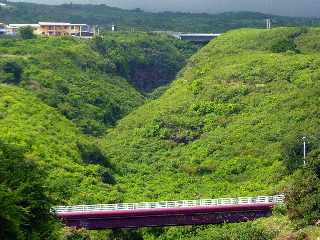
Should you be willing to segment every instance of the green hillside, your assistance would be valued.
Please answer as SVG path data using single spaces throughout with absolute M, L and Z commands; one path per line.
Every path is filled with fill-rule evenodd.
M 57 38 L 22 40 L 0 40 L 0 208 L 0 239 L 128 239 L 132 240 L 175 239 L 203 240 L 210 239 L 232 240 L 307 239 L 316 239 L 319 235 L 319 227 L 313 226 L 298 230 L 319 219 L 320 159 L 320 98 L 320 30 L 316 28 L 279 28 L 270 30 L 244 29 L 229 32 L 214 40 L 195 54 L 170 86 L 160 88 L 152 95 L 160 98 L 145 100 L 131 74 L 139 64 L 150 69 L 158 64 L 167 78 L 166 66 L 183 66 L 186 58 L 196 50 L 188 45 L 173 41 L 161 47 L 170 38 L 156 39 L 157 35 L 141 34 L 116 34 L 89 41 L 80 41 L 70 38 Z M 246 223 L 215 226 L 199 226 L 144 229 L 136 231 L 87 231 L 62 228 L 49 213 L 49 208 L 54 205 L 152 201 L 225 197 L 250 196 L 281 193 L 285 191 L 289 197 L 289 210 L 277 208 L 273 217 Z M 308 165 L 303 167 L 302 136 L 307 136 Z M 170 71 L 177 72 L 180 67 L 173 67 Z M 152 62 L 154 57 L 160 62 Z M 296 222 L 288 219 L 301 219 Z
M 197 48 L 187 43 L 181 42 L 168 37 L 146 34 L 118 34 L 88 41 L 82 41 L 71 38 L 4 39 L 0 40 L 0 207 L 7 210 L 0 213 L 0 235 L 0 239 L 55 239 L 62 235 L 68 236 L 55 221 L 48 210 L 54 205 L 106 202 L 123 202 L 121 190 L 117 185 L 113 176 L 116 170 L 115 165 L 111 164 L 105 152 L 98 146 L 96 137 L 104 134 L 106 129 L 111 127 L 121 118 L 143 103 L 146 98 L 136 89 L 139 78 L 134 82 L 130 82 L 130 77 L 119 70 L 124 69 L 134 69 L 134 63 L 145 66 L 144 71 L 151 71 L 152 64 L 148 65 L 151 55 L 163 63 L 157 69 L 166 73 L 156 80 L 145 78 L 144 83 L 153 88 L 170 82 L 185 63 L 187 59 Z M 130 44 L 131 52 L 126 52 L 127 44 Z M 168 65 L 173 66 L 166 71 Z
M 95 48 L 107 61 L 109 60 L 114 65 L 115 71 L 118 75 L 122 76 L 128 80 L 135 88 L 144 93 L 152 91 L 158 87 L 166 85 L 175 79 L 176 75 L 186 63 L 189 58 L 200 48 L 200 46 L 187 42 L 178 40 L 174 38 L 162 34 L 142 33 L 144 32 L 136 33 L 113 33 L 109 32 L 103 35 L 103 40 L 98 41 L 98 38 L 94 43 Z
M 2 84 L 0 87 L 0 112 L 1 110 L 0 125 L 1 131 L 0 135 L 1 141 L 15 146 L 24 149 L 26 158 L 35 162 L 41 167 L 45 169 L 48 173 L 47 183 L 52 196 L 61 203 L 75 203 L 105 201 L 111 197 L 111 194 L 106 195 L 102 193 L 111 189 L 110 181 L 106 178 L 109 170 L 111 176 L 112 169 L 102 151 L 98 147 L 92 148 L 96 140 L 83 136 L 72 123 L 62 116 L 54 109 L 42 103 L 36 98 L 29 93 L 15 87 L 10 87 Z M 99 154 L 103 161 L 93 161 Z M 91 153 L 91 157 L 88 157 L 89 153 Z
M 52 205 L 90 203 L 114 201 L 121 201 L 121 195 L 114 184 L 113 173 L 113 167 L 109 164 L 105 154 L 95 145 L 95 140 L 84 137 L 76 127 L 68 120 L 62 116 L 54 109 L 41 102 L 34 96 L 21 89 L 1 84 L 0 89 L 0 197 L 0 205 L 3 210 L 0 214 L 0 239 L 49 239 L 48 235 L 52 230 L 53 224 L 47 224 L 47 216 Z M 3 232 L 11 232 L 10 238 Z
M 110 158 L 111 162 L 116 164 L 117 172 L 116 178 L 126 201 L 138 201 L 209 198 L 233 196 L 252 196 L 264 194 L 274 194 L 284 191 L 289 174 L 302 165 L 301 140 L 302 136 L 307 136 L 309 140 L 309 152 L 319 150 L 319 104 L 320 56 L 319 47 L 320 33 L 319 29 L 279 28 L 271 30 L 242 29 L 227 33 L 213 41 L 192 58 L 184 70 L 163 96 L 144 105 L 120 121 L 115 129 L 111 130 L 101 143 Z M 195 235 L 196 240 L 200 230 L 185 231 L 178 229 L 179 234 L 190 236 L 190 231 Z M 205 239 L 215 239 L 216 230 L 210 228 Z M 167 235 L 162 239 L 176 239 Z M 176 230 L 170 230 L 172 235 Z
M 139 31 L 156 31 L 160 30 L 164 31 L 191 32 L 225 32 L 232 29 L 247 27 L 265 28 L 265 19 L 271 16 L 266 14 L 251 12 L 230 12 L 218 14 L 205 14 L 207 13 L 198 14 L 174 12 L 168 12 L 154 13 L 142 11 L 141 9 L 127 10 L 112 7 L 102 4 L 98 5 L 88 4 L 81 5 L 72 3 L 55 6 L 51 5 L 18 2 L 9 2 L 10 8 L 0 8 L 0 22 L 16 23 L 44 21 L 53 21 L 86 23 L 98 25 L 105 28 L 110 29 L 112 24 L 118 25 L 121 30 L 130 30 L 132 27 Z M 273 26 L 319 26 L 320 22 L 319 18 L 300 18 L 276 16 L 272 16 Z
M 71 120 L 86 134 L 96 136 L 102 135 L 106 129 L 114 125 L 116 121 L 143 103 L 145 98 L 142 94 L 147 90 L 150 91 L 172 81 L 177 73 L 185 64 L 187 59 L 197 50 L 196 46 L 167 37 L 149 34 L 108 34 L 103 40 L 99 38 L 91 41 L 81 41 L 70 38 L 39 38 L 28 40 L 0 40 L 0 82 L 16 85 L 32 91 L 43 101 L 50 106 L 57 108 L 61 113 Z M 130 48 L 130 52 L 126 49 Z
M 6 83 L 18 85 L 25 88 L 33 91 L 42 100 L 49 105 L 56 108 L 69 119 L 74 121 L 86 134 L 99 135 L 103 133 L 106 128 L 111 126 L 121 117 L 143 103 L 143 98 L 126 80 L 108 72 L 109 63 L 107 62 L 90 48 L 89 44 L 77 41 L 71 38 L 60 38 L 40 39 L 28 40 L 4 40 L 0 41 L 0 81 Z

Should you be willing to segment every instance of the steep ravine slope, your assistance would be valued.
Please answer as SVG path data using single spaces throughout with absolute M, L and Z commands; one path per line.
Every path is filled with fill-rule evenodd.
M 115 72 L 129 81 L 140 92 L 145 93 L 149 93 L 158 87 L 166 85 L 170 83 L 175 79 L 176 75 L 185 65 L 187 61 L 201 46 L 188 42 L 179 40 L 164 34 L 139 32 L 108 32 L 103 35 L 103 38 L 98 38 L 93 41 L 93 45 L 95 50 L 114 66 Z
M 19 86 L 32 91 L 45 103 L 57 109 L 70 120 L 74 122 L 85 134 L 96 136 L 103 135 L 106 129 L 113 126 L 116 122 L 134 109 L 143 104 L 145 98 L 142 94 L 146 91 L 151 91 L 172 81 L 188 59 L 198 49 L 194 45 L 161 35 L 142 33 L 121 33 L 117 34 L 108 34 L 103 37 L 92 40 L 80 40 L 66 37 L 46 38 L 39 38 L 27 40 L 16 39 L 0 40 L 0 82 Z
M 86 134 L 96 136 L 103 134 L 106 128 L 110 127 L 119 119 L 144 102 L 143 96 L 123 78 L 109 71 L 108 62 L 91 49 L 89 41 L 79 41 L 75 39 L 66 37 L 56 38 L 41 38 L 26 40 L 15 40 L 13 39 L 0 41 L 0 82 L 17 85 L 24 88 L 32 91 L 45 103 L 57 109 L 70 120 L 71 120 Z
M 54 200 L 56 204 L 68 204 L 93 203 L 99 201 L 118 200 L 117 191 L 112 180 L 112 167 L 108 164 L 106 159 L 101 150 L 94 146 L 95 140 L 84 136 L 80 132 L 73 124 L 54 109 L 44 104 L 31 94 L 22 89 L 0 84 L 0 138 L 2 142 L 24 149 L 25 156 L 29 161 L 33 161 L 47 171 L 47 177 L 44 181 L 50 195 Z M 104 194 L 108 191 L 108 195 Z
M 201 198 L 232 196 L 248 196 L 266 194 L 273 194 L 283 191 L 290 173 L 288 169 L 288 159 L 298 159 L 296 163 L 298 167 L 302 164 L 300 152 L 294 150 L 301 146 L 301 137 L 305 135 L 310 139 L 310 150 L 319 147 L 318 133 L 319 135 L 320 56 L 318 43 L 320 38 L 320 29 L 280 28 L 271 30 L 260 30 L 246 29 L 229 32 L 213 41 L 192 58 L 185 69 L 162 97 L 144 105 L 120 121 L 114 129 L 109 131 L 101 144 L 105 149 L 112 163 L 116 164 L 118 174 L 116 178 L 126 201 L 142 201 Z M 182 234 L 191 237 L 187 231 Z M 210 239 L 210 230 L 207 236 Z

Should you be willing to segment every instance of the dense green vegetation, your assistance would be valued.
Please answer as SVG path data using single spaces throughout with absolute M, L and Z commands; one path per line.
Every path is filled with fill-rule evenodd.
M 13 40 L 4 40 L 0 41 L 0 80 L 5 83 L 17 84 L 20 86 L 33 91 L 42 100 L 49 105 L 56 108 L 69 119 L 73 120 L 86 134 L 99 135 L 103 133 L 106 128 L 114 124 L 120 117 L 129 112 L 137 106 L 143 103 L 143 97 L 124 79 L 111 74 L 106 70 L 108 63 L 90 48 L 87 43 L 74 40 L 70 38 L 50 38 L 52 39 Z
M 287 196 L 288 214 L 289 217 L 296 222 L 301 226 L 312 225 L 319 221 L 320 211 L 320 159 L 319 148 L 318 148 L 310 153 L 308 159 L 308 163 L 306 167 L 302 169 L 295 172 L 292 182 L 289 187 L 286 194 Z
M 149 34 L 111 34 L 102 39 L 96 39 L 91 42 L 83 42 L 69 38 L 58 38 L 22 40 L 0 40 L 0 81 L 5 83 L 18 85 L 32 91 L 42 100 L 50 106 L 57 108 L 61 113 L 71 120 L 86 134 L 97 136 L 103 134 L 105 129 L 115 124 L 115 122 L 136 107 L 143 103 L 144 97 L 135 88 L 142 90 L 152 90 L 157 87 L 168 83 L 174 79 L 176 74 L 184 65 L 187 59 L 197 48 L 192 45 L 168 37 Z M 127 78 L 132 84 L 130 85 L 123 77 Z
M 94 139 L 82 136 L 77 128 L 54 109 L 41 102 L 31 94 L 22 89 L 1 84 L 0 89 L 0 173 L 0 205 L 2 209 L 0 216 L 1 227 L 0 233 L 1 239 L 48 239 L 51 234 L 60 234 L 49 213 L 50 207 L 55 204 L 73 204 L 121 201 L 121 194 L 118 190 L 112 177 L 113 169 L 103 151 L 96 146 Z
M 25 158 L 24 153 L 25 149 L 17 145 L 13 142 L 7 143 L 1 140 L 0 143 L 0 205 L 1 209 L 0 218 L 0 239 L 23 239 L 23 236 L 27 236 L 28 239 L 47 239 L 52 235 L 54 223 L 53 222 L 54 217 L 50 215 L 50 209 L 53 203 L 47 195 L 46 189 L 43 185 L 44 172 L 38 169 L 34 162 Z
M 309 152 L 319 149 L 319 80 L 320 54 L 317 43 L 320 37 L 319 29 L 289 28 L 280 28 L 272 30 L 253 30 L 247 29 L 230 32 L 220 37 L 205 47 L 189 61 L 188 65 L 162 97 L 144 105 L 120 121 L 116 128 L 110 132 L 101 143 L 110 158 L 111 163 L 116 163 L 117 172 L 116 177 L 118 184 L 124 192 L 124 200 L 129 201 L 205 198 L 228 196 L 246 196 L 266 194 L 273 194 L 284 191 L 289 175 L 303 165 L 301 136 L 307 136 L 310 140 Z M 209 228 L 207 239 L 216 237 L 215 228 Z
M 144 34 L 115 34 L 96 39 L 91 42 L 84 42 L 68 38 L 59 38 L 0 41 L 0 186 L 0 206 L 7 209 L 0 214 L 0 224 L 9 227 L 0 230 L 0 237 L 6 239 L 37 239 L 64 236 L 60 239 L 187 239 L 191 240 L 204 239 L 241 239 L 245 240 L 296 239 L 319 236 L 319 229 L 313 226 L 319 219 L 319 149 L 320 111 L 319 107 L 320 85 L 320 30 L 315 28 L 280 28 L 271 30 L 244 29 L 228 32 L 210 43 L 193 56 L 174 82 L 157 90 L 145 104 L 139 107 L 145 99 L 136 89 L 141 85 L 132 78 L 133 66 L 141 65 L 149 68 L 160 65 L 164 68 L 170 64 L 177 66 L 164 73 L 167 78 L 170 72 L 177 72 L 185 60 L 195 49 L 186 44 L 172 40 L 171 45 L 165 45 L 170 38 Z M 47 211 L 51 204 L 76 204 L 208 198 L 231 196 L 250 196 L 279 193 L 286 192 L 288 209 L 277 208 L 273 217 L 240 224 L 227 224 L 220 226 L 200 226 L 145 229 L 134 231 L 113 231 L 90 232 L 83 230 L 61 229 Z M 308 136 L 308 165 L 303 167 L 302 136 Z M 13 171 L 13 167 L 19 167 L 19 171 Z M 38 206 L 42 213 L 39 219 Z M 141 86 L 142 91 L 150 90 Z M 152 62 L 158 57 L 159 62 Z
M 147 45 L 142 49 L 144 43 L 150 42 L 150 50 L 155 49 L 162 44 L 167 44 L 161 51 L 152 53 L 154 57 L 158 56 L 164 61 L 171 59 L 167 64 L 172 64 L 177 67 L 170 72 L 173 76 L 182 67 L 189 56 L 188 47 L 192 53 L 197 49 L 193 46 L 167 37 L 161 37 L 158 41 L 156 35 L 138 34 L 127 34 L 123 37 L 117 34 L 117 39 L 102 41 L 100 46 L 106 49 L 106 54 L 100 53 L 95 41 L 80 41 L 70 38 L 28 39 L 8 39 L 0 41 L 0 82 L 5 84 L 0 84 L 0 190 L 1 207 L 8 209 L 0 215 L 1 228 L 0 239 L 54 239 L 59 235 L 64 234 L 68 240 L 80 234 L 74 231 L 61 233 L 48 211 L 53 204 L 72 204 L 106 202 L 122 202 L 122 194 L 113 176 L 116 167 L 109 162 L 107 154 L 97 145 L 97 138 L 83 136 L 83 133 L 95 136 L 101 135 L 121 117 L 143 103 L 144 97 L 120 75 L 116 68 L 121 66 L 117 59 L 121 58 L 131 60 L 122 64 L 132 69 L 130 61 L 140 53 L 141 58 L 150 51 Z M 123 51 L 116 54 L 106 55 L 109 51 L 123 48 L 131 40 L 134 51 L 129 54 Z M 18 167 L 20 171 L 13 172 L 13 167 Z M 157 85 L 157 80 L 148 86 Z M 164 63 L 159 69 L 166 68 Z
M 22 39 L 32 39 L 36 37 L 33 32 L 33 28 L 28 26 L 27 27 L 23 27 L 19 29 L 19 35 L 20 35 Z
M 127 79 L 138 89 L 143 92 L 149 92 L 160 86 L 170 83 L 176 76 L 179 71 L 185 64 L 187 59 L 196 52 L 199 46 L 172 38 L 165 35 L 141 33 L 106 33 L 103 38 L 95 38 L 92 44 L 93 49 L 94 49 L 104 57 L 106 62 L 109 61 L 110 67 L 116 73 Z
M 0 21 L 15 23 L 43 21 L 81 22 L 82 23 L 94 24 L 111 29 L 111 24 L 117 24 L 123 30 L 131 29 L 153 31 L 157 30 L 185 32 L 224 32 L 231 29 L 235 29 L 243 27 L 265 28 L 265 19 L 270 17 L 270 15 L 248 12 L 213 14 L 202 14 L 180 13 L 169 12 L 155 13 L 145 12 L 139 9 L 133 10 L 124 10 L 103 5 L 90 5 L 68 4 L 57 6 L 51 6 L 39 4 L 27 3 L 16 3 L 10 2 L 10 8 L 0 8 Z M 288 17 L 272 16 L 274 26 L 319 26 L 320 20 L 316 18 L 292 18 Z
M 115 129 L 108 134 L 103 143 L 112 161 L 116 161 L 121 173 L 119 180 L 128 192 L 128 200 L 136 199 L 138 192 L 139 200 L 150 199 L 231 196 L 237 195 L 270 194 L 281 190 L 281 182 L 286 175 L 286 159 L 290 151 L 286 149 L 288 141 L 295 140 L 291 148 L 300 147 L 299 136 L 307 135 L 315 141 L 318 130 L 318 78 L 319 58 L 317 52 L 302 45 L 304 38 L 312 35 L 315 30 L 288 28 L 269 31 L 259 30 L 240 30 L 225 34 L 201 50 L 199 54 L 193 57 L 184 71 L 161 98 L 146 104 L 122 120 Z M 291 42 L 280 53 L 277 48 L 293 36 L 296 52 L 292 50 Z M 126 180 L 130 178 L 130 186 Z M 267 182 L 264 176 L 269 176 Z
M 113 182 L 108 177 L 113 171 L 104 152 L 95 145 L 95 139 L 83 136 L 80 132 L 70 121 L 65 118 L 54 109 L 43 103 L 29 93 L 22 89 L 15 87 L 10 87 L 2 84 L 0 88 L 0 126 L 1 130 L 0 137 L 3 142 L 16 148 L 17 155 L 22 152 L 18 157 L 22 155 L 29 161 L 34 161 L 41 169 L 45 169 L 47 173 L 46 185 L 51 197 L 57 202 L 61 203 L 74 203 L 104 201 L 113 195 L 112 194 L 104 195 L 105 190 L 112 192 L 112 188 Z M 12 151 L 12 156 L 13 160 L 17 159 Z M 117 193 L 113 196 L 117 199 Z

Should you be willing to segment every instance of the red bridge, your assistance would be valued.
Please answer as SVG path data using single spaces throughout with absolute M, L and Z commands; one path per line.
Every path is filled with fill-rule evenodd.
M 79 228 L 96 229 L 107 229 L 130 228 L 188 225 L 219 224 L 226 222 L 230 223 L 239 222 L 250 221 L 254 219 L 271 215 L 273 207 L 278 204 L 283 204 L 284 200 L 284 195 L 271 196 L 249 197 L 213 199 L 158 202 L 133 203 L 115 204 L 86 205 L 72 206 L 60 206 L 52 209 L 57 215 L 67 226 Z

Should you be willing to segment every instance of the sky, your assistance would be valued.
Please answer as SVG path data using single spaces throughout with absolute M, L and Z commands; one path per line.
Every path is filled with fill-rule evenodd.
M 270 13 L 279 15 L 290 16 L 320 17 L 320 0 L 23 0 L 25 1 L 50 4 L 71 3 L 69 2 L 78 3 L 103 3 L 112 6 L 128 9 L 140 8 L 147 11 L 169 11 L 192 12 L 196 12 L 219 13 L 229 11 L 255 11 L 265 13 Z M 13 1 L 20 1 L 18 0 L 10 0 Z

